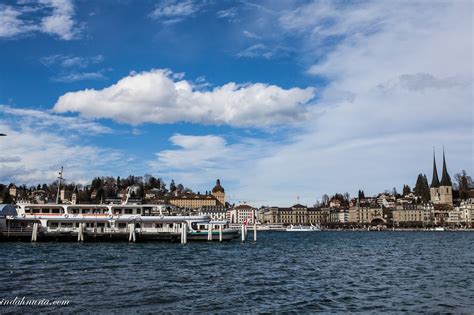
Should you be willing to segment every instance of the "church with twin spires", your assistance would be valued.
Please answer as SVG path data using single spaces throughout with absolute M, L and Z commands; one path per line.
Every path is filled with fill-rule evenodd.
M 443 165 L 441 181 L 439 181 L 438 173 L 436 164 L 436 160 L 434 150 L 433 153 L 433 173 L 432 180 L 430 188 L 431 201 L 435 204 L 444 204 L 453 205 L 453 199 L 452 182 L 447 170 L 444 149 L 443 150 Z

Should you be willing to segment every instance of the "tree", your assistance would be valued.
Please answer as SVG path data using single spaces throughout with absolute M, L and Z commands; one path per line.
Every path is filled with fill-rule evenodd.
M 426 175 L 420 174 L 419 173 L 417 180 L 413 193 L 417 196 L 421 198 L 421 201 L 426 202 L 430 201 L 431 198 L 429 185 L 428 182 Z
M 9 192 L 9 189 L 5 189 L 4 193 L 3 194 L 2 199 L 3 204 L 12 204 L 14 201 Z
M 422 174 L 419 174 L 417 178 L 417 180 L 413 191 L 415 195 L 420 197 L 422 196 L 423 176 Z
M 403 188 L 403 196 L 406 196 L 411 193 L 411 189 L 408 185 L 404 185 Z
M 325 193 L 322 197 L 322 198 L 321 202 L 323 206 L 328 206 L 329 204 L 329 196 L 326 194 Z
M 426 175 L 424 175 L 423 178 L 422 195 L 422 199 L 425 203 L 426 202 L 430 201 L 431 198 L 430 189 Z
M 170 192 L 173 192 L 177 189 L 175 183 L 173 179 L 172 178 L 170 185 Z
M 469 191 L 472 186 L 473 188 L 473 181 L 471 177 L 467 175 L 466 171 L 462 169 L 461 173 L 458 173 L 454 176 L 455 180 L 455 188 L 459 189 L 459 194 L 461 199 L 464 200 L 469 198 Z

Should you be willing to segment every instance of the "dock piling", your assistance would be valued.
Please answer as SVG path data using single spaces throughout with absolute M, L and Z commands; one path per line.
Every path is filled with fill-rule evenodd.
M 220 224 L 219 227 L 219 242 L 222 242 L 223 238 L 222 224 Z
M 187 242 L 187 223 L 185 222 L 182 223 L 181 236 L 181 244 L 186 244 Z
M 84 223 L 79 223 L 78 239 L 78 242 L 80 242 L 84 241 L 83 231 L 84 229 Z
M 31 238 L 31 242 L 36 242 L 37 240 L 38 227 L 38 223 L 35 222 L 33 225 L 32 235 Z
M 254 209 L 253 214 L 254 220 L 253 224 L 254 222 L 253 229 L 254 227 L 253 236 L 253 241 L 256 242 L 257 240 L 257 232 L 256 217 L 256 212 Z
M 129 232 L 130 230 L 129 237 L 129 242 L 136 242 L 135 223 L 134 225 L 134 223 L 130 223 L 129 226 Z
M 245 230 L 245 226 L 246 225 L 242 224 L 241 231 L 241 238 L 242 242 L 245 242 L 246 234 Z
M 208 228 L 208 241 L 212 241 L 212 224 L 209 223 Z

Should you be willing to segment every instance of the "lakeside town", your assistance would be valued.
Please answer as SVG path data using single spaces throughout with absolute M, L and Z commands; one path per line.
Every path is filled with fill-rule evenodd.
M 420 173 L 413 189 L 408 185 L 404 185 L 400 194 L 396 188 L 379 193 L 375 196 L 366 196 L 363 190 L 359 190 L 357 197 L 352 197 L 347 193 L 337 193 L 331 196 L 325 195 L 312 206 L 303 205 L 298 203 L 290 207 L 283 207 L 263 205 L 258 207 L 247 203 L 231 204 L 226 197 L 226 192 L 219 178 L 209 191 L 195 192 L 181 184 L 176 184 L 173 179 L 168 186 L 163 180 L 150 175 L 140 176 L 130 176 L 126 178 L 102 177 L 93 178 L 91 185 L 76 185 L 72 183 L 63 183 L 62 170 L 57 181 L 49 185 L 45 184 L 34 187 L 18 186 L 12 182 L 8 185 L 0 184 L 0 203 L 7 204 L 125 204 L 153 204 L 168 205 L 168 215 L 195 215 L 208 216 L 211 220 L 226 221 L 231 225 L 238 226 L 257 223 L 259 227 L 282 228 L 293 225 L 307 226 L 312 225 L 327 229 L 425 229 L 437 227 L 444 227 L 452 229 L 465 229 L 474 227 L 474 189 L 472 179 L 464 170 L 456 174 L 453 181 L 448 172 L 445 156 L 443 151 L 441 179 L 439 179 L 435 155 L 433 158 L 433 172 L 430 185 L 426 176 Z

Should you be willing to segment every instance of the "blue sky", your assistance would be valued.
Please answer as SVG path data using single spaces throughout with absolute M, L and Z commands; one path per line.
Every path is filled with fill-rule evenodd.
M 353 195 L 359 188 L 374 193 L 406 184 L 413 185 L 419 172 L 431 174 L 431 150 L 434 145 L 439 153 L 445 144 L 450 174 L 464 169 L 473 174 L 472 88 L 472 3 L 468 1 L 444 2 L 316 1 L 125 1 L 20 0 L 1 2 L 0 9 L 0 128 L 9 134 L 0 144 L 2 151 L 0 181 L 32 184 L 53 181 L 58 168 L 64 164 L 67 180 L 85 182 L 98 175 L 154 174 L 168 181 L 172 178 L 197 191 L 211 188 L 216 178 L 220 178 L 232 201 L 247 200 L 259 204 L 293 204 L 299 196 L 302 203 L 311 204 L 323 194 L 347 191 Z

